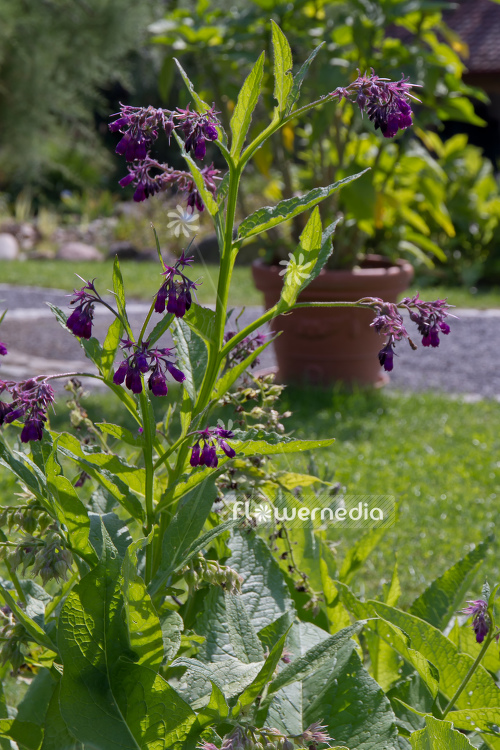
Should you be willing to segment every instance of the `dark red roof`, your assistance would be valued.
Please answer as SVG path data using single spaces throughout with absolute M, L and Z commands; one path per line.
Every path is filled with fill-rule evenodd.
M 461 36 L 462 40 L 469 46 L 469 57 L 464 61 L 470 73 L 500 73 L 500 4 L 491 0 L 462 0 L 458 8 L 446 14 L 446 20 L 449 26 Z

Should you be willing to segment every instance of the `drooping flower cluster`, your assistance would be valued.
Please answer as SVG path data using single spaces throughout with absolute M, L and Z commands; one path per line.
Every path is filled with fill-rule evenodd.
M 0 425 L 11 423 L 17 420 L 24 419 L 24 425 L 21 435 L 21 441 L 25 443 L 42 439 L 43 427 L 47 419 L 47 409 L 54 401 L 54 392 L 52 388 L 47 382 L 31 379 L 17 383 L 12 381 L 0 381 L 0 394 L 7 393 L 11 396 L 11 402 L 0 401 Z
M 154 308 L 157 313 L 163 313 L 166 309 L 168 313 L 174 314 L 178 318 L 182 318 L 186 311 L 190 309 L 192 302 L 192 297 L 191 290 L 195 291 L 198 284 L 192 281 L 183 274 L 182 269 L 191 265 L 195 259 L 187 258 L 183 252 L 179 259 L 175 262 L 174 266 L 166 266 L 163 273 L 165 280 L 157 293 Z
M 69 305 L 76 305 L 76 306 L 66 322 L 66 326 L 74 335 L 84 339 L 90 339 L 92 332 L 94 309 L 94 303 L 102 301 L 101 300 L 95 288 L 93 281 L 88 281 L 82 288 L 73 292 L 74 296 Z
M 334 93 L 340 101 L 344 98 L 356 102 L 362 113 L 366 111 L 369 119 L 373 122 L 375 129 L 380 129 L 385 138 L 391 138 L 395 136 L 399 129 L 404 130 L 412 125 L 412 111 L 409 98 L 419 101 L 411 92 L 411 88 L 419 84 L 411 84 L 403 77 L 398 81 L 378 77 L 372 69 L 372 75 L 363 75 L 359 74 L 357 79 L 347 87 L 343 88 L 339 87 Z
M 325 727 L 319 722 L 315 722 L 299 735 L 287 735 L 275 728 L 258 728 L 249 726 L 245 727 L 238 726 L 229 734 L 225 735 L 220 746 L 220 750 L 256 750 L 262 748 L 269 750 L 292 750 L 296 747 L 307 747 L 315 749 L 324 744 L 329 746 L 332 739 L 328 734 Z M 199 750 L 219 750 L 216 744 L 204 740 L 199 746 Z
M 218 467 L 217 446 L 221 448 L 228 458 L 232 458 L 236 455 L 235 451 L 225 440 L 234 437 L 232 430 L 227 430 L 221 427 L 209 428 L 208 427 L 203 430 L 197 431 L 198 438 L 192 449 L 190 463 L 192 467 L 203 466 L 214 468 Z
M 406 338 L 413 349 L 417 348 L 411 339 L 406 329 L 400 309 L 406 309 L 412 322 L 416 323 L 419 332 L 422 336 L 422 345 L 436 347 L 440 344 L 439 333 L 446 334 L 450 333 L 450 327 L 444 320 L 449 314 L 450 307 L 445 300 L 425 301 L 421 300 L 418 293 L 413 297 L 404 298 L 399 304 L 383 302 L 381 299 L 373 298 L 362 299 L 361 302 L 371 307 L 376 314 L 376 316 L 371 325 L 378 333 L 389 338 L 379 353 L 380 363 L 387 372 L 393 370 L 394 345 L 398 341 Z
M 475 634 L 477 643 L 481 644 L 491 628 L 491 620 L 488 611 L 488 603 L 482 599 L 477 600 L 469 601 L 467 602 L 470 606 L 463 609 L 461 613 L 473 616 L 472 626 Z
M 249 355 L 266 342 L 266 339 L 269 334 L 263 334 L 259 333 L 254 336 L 248 336 L 241 340 L 230 353 L 228 359 L 228 365 L 231 366 L 245 360 Z M 225 343 L 229 342 L 233 337 L 237 335 L 237 331 L 226 331 L 224 338 Z M 260 361 L 258 357 L 252 361 L 250 367 L 253 368 L 258 365 Z
M 133 200 L 140 202 L 157 193 L 172 187 L 188 194 L 187 206 L 193 211 L 195 207 L 201 213 L 204 209 L 204 204 L 190 172 L 174 169 L 153 159 L 150 155 L 151 146 L 158 137 L 160 131 L 164 132 L 169 141 L 174 131 L 184 139 L 184 150 L 200 160 L 204 159 L 206 152 L 206 143 L 218 139 L 218 127 L 217 113 L 213 107 L 202 114 L 191 111 L 189 107 L 173 111 L 151 107 L 131 107 L 122 105 L 116 119 L 109 126 L 111 131 L 122 133 L 122 137 L 116 148 L 116 152 L 125 156 L 126 160 L 133 163 L 128 174 L 118 183 L 123 187 L 132 184 L 136 187 Z M 214 169 L 213 164 L 200 170 L 206 187 L 211 193 L 215 195 L 219 170 Z
M 169 359 L 173 350 L 169 348 L 157 349 L 150 349 L 148 341 L 137 344 L 125 338 L 121 343 L 121 348 L 132 352 L 122 362 L 113 376 L 114 383 L 120 385 L 125 382 L 126 387 L 136 394 L 142 393 L 142 377 L 149 372 L 148 388 L 156 396 L 166 396 L 168 392 L 166 377 L 168 372 L 178 383 L 185 381 L 185 375 Z

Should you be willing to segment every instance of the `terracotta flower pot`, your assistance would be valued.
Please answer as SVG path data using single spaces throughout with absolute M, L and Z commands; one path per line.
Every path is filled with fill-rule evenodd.
M 272 331 L 283 331 L 274 343 L 278 365 L 278 379 L 282 382 L 309 382 L 325 385 L 340 381 L 347 384 L 382 385 L 388 378 L 379 365 L 378 353 L 385 341 L 369 326 L 373 319 L 372 311 L 359 309 L 301 309 L 271 320 Z M 367 255 L 360 269 L 336 271 L 323 270 L 300 295 L 299 301 L 354 301 L 367 296 L 379 297 L 390 302 L 396 302 L 398 295 L 408 287 L 414 275 L 413 268 L 408 262 L 400 260 L 393 264 L 382 256 Z M 279 266 L 269 266 L 258 260 L 253 263 L 252 269 L 255 286 L 264 294 L 266 310 L 279 300 L 283 281 Z

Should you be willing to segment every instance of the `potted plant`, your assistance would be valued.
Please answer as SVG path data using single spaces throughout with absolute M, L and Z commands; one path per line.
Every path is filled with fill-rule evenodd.
M 422 106 L 416 113 L 417 135 L 405 133 L 394 139 L 385 137 L 356 115 L 351 102 L 344 100 L 339 107 L 328 101 L 321 108 L 290 120 L 276 138 L 268 140 L 252 157 L 255 170 L 253 192 L 260 192 L 273 201 L 297 197 L 316 187 L 333 184 L 369 168 L 361 178 L 333 193 L 321 204 L 322 216 L 330 220 L 343 216 L 336 229 L 333 252 L 322 274 L 303 292 L 301 299 L 356 300 L 369 295 L 395 301 L 414 277 L 411 262 L 431 268 L 435 260 L 446 261 L 445 254 L 431 233 L 430 226 L 437 225 L 447 237 L 455 233 L 446 205 L 446 189 L 443 172 L 427 148 L 434 134 L 428 130 L 446 119 L 477 120 L 466 96 L 471 91 L 461 80 L 460 46 L 438 13 L 424 2 L 413 3 L 411 9 L 401 4 L 377 4 L 376 14 L 350 1 L 341 3 L 330 0 L 314 11 L 301 3 L 290 14 L 281 3 L 271 3 L 270 11 L 291 39 L 292 48 L 308 56 L 313 38 L 324 40 L 324 48 L 311 54 L 315 73 L 304 81 L 303 92 L 312 100 L 331 89 L 349 86 L 351 71 L 358 67 L 362 72 L 374 66 L 379 74 L 394 79 L 404 71 L 422 84 Z M 272 330 L 282 334 L 274 341 L 281 380 L 304 379 L 323 383 L 339 380 L 375 385 L 388 379 L 376 361 L 378 342 L 364 310 L 305 310 L 271 320 Z M 228 16 L 215 7 L 205 7 L 199 16 L 196 7 L 168 12 L 166 22 L 153 25 L 154 42 L 166 46 L 163 83 L 177 42 L 182 39 L 189 66 L 201 89 L 216 80 L 216 104 L 227 121 L 234 103 L 233 89 L 241 66 L 246 63 L 260 35 L 265 40 L 268 27 L 256 2 Z M 261 245 L 265 256 L 254 263 L 253 276 L 268 309 L 279 300 L 285 265 L 304 228 L 303 216 L 296 216 L 290 229 L 270 229 Z M 273 89 L 264 72 L 262 110 L 274 107 Z M 243 211 L 252 202 L 253 194 L 244 192 L 240 207 Z M 450 69 L 443 80 L 440 56 L 446 55 Z

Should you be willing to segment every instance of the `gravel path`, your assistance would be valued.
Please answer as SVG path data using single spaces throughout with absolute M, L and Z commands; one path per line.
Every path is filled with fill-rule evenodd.
M 456 394 L 466 394 L 469 398 L 484 397 L 500 398 L 500 309 L 478 310 L 454 310 L 459 319 L 453 321 L 451 335 L 441 337 L 442 342 L 437 350 L 430 350 L 420 347 L 416 353 L 403 343 L 397 349 L 398 354 L 388 390 L 419 391 L 432 390 Z M 30 375 L 91 368 L 77 340 L 59 326 L 45 302 L 67 309 L 69 299 L 65 291 L 27 287 L 12 287 L 0 284 L 0 311 L 8 307 L 8 313 L 1 327 L 0 339 L 8 344 L 9 356 L 1 359 L 1 374 L 2 378 L 23 378 Z M 148 307 L 144 302 L 131 302 L 128 307 L 130 322 L 134 329 L 139 328 L 143 321 Z M 110 311 L 97 307 L 95 318 L 95 330 L 97 336 L 101 341 L 111 320 Z M 261 308 L 251 307 L 246 309 L 240 320 L 241 327 L 260 314 Z M 266 368 L 276 364 L 271 346 L 261 358 L 261 367 Z M 161 343 L 168 345 L 168 336 Z

